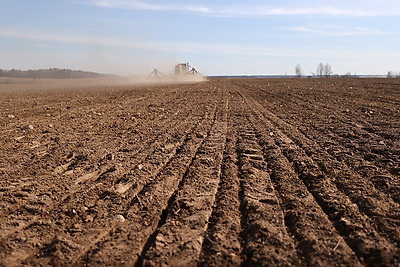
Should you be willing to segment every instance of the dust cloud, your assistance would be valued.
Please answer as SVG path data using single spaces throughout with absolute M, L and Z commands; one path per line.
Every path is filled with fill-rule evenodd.
M 140 76 L 118 77 L 85 78 L 77 79 L 40 79 L 22 78 L 0 77 L 0 93 L 5 93 L 35 91 L 45 91 L 57 89 L 63 90 L 74 89 L 84 90 L 85 89 L 106 89 L 116 87 L 125 87 L 143 85 L 164 85 L 188 83 L 198 83 L 207 81 L 206 77 L 199 75 L 194 75 L 189 74 L 185 75 L 177 75 L 155 76 Z

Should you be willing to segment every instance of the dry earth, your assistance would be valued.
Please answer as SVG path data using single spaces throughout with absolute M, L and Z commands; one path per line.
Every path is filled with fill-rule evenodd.
M 52 89 L 51 85 L 37 84 L 29 91 L 29 83 L 0 84 L 0 92 L 0 264 L 4 266 L 23 265 L 118 265 L 141 266 L 168 265 L 234 266 L 243 265 L 297 265 L 322 266 L 399 265 L 400 221 L 400 81 L 396 79 L 333 79 L 213 79 L 207 82 L 194 84 L 89 86 Z

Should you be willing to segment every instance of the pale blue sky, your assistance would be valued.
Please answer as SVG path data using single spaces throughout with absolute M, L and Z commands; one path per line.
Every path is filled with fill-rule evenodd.
M 149 73 L 155 67 L 167 73 L 172 72 L 174 63 L 189 62 L 205 75 L 236 74 L 293 74 L 296 63 L 301 65 L 304 73 L 308 75 L 315 71 L 319 62 L 329 63 L 334 73 L 385 74 L 390 70 L 400 71 L 400 0 L 377 0 L 296 1 L 292 0 L 274 1 L 249 0 L 213 1 L 173 0 L 169 1 L 91 0 L 0 0 L 0 69 L 30 69 L 55 67 L 77 69 L 125 75 Z

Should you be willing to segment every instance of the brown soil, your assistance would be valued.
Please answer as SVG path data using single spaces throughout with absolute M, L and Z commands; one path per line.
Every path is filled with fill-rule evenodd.
M 66 89 L 58 85 L 56 91 L 41 81 L 29 90 L 29 84 L 2 84 L 0 95 L 0 265 L 6 266 L 21 265 L 125 265 L 134 266 L 172 265 L 177 266 L 302 265 L 321 266 L 344 265 L 400 265 L 400 79 L 333 79 L 213 79 L 205 83 L 157 85 L 113 85 Z

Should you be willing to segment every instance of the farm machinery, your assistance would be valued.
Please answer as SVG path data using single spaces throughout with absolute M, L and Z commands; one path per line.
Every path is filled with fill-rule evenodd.
M 181 77 L 190 75 L 197 76 L 203 76 L 202 74 L 198 72 L 195 68 L 190 66 L 188 62 L 186 63 L 179 63 L 175 65 L 174 73 L 170 75 L 180 78 L 178 77 Z M 166 76 L 166 75 L 162 73 L 155 68 L 149 75 L 149 76 L 153 76 L 158 78 L 162 76 Z
M 175 75 L 185 75 L 189 74 L 194 75 L 201 75 L 194 67 L 190 68 L 190 66 L 188 62 L 186 63 L 180 63 L 175 65 Z

